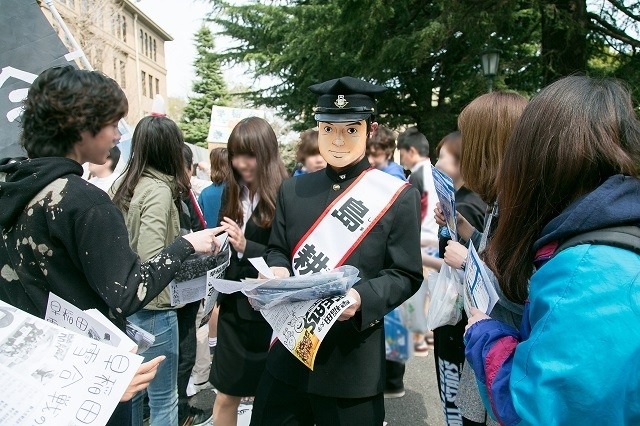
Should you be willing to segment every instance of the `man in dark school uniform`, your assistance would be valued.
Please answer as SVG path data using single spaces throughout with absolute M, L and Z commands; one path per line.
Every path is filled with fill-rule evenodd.
M 367 139 L 377 127 L 375 95 L 386 89 L 352 77 L 343 77 L 311 86 L 310 90 L 319 96 L 315 114 L 319 129 L 319 149 L 328 164 L 326 169 L 285 181 L 280 190 L 266 261 L 277 277 L 325 271 L 344 264 L 358 267 L 361 279 L 348 293 L 356 302 L 343 313 L 321 343 L 312 372 L 279 342 L 274 343 L 268 356 L 267 369 L 258 388 L 251 425 L 382 425 L 384 418 L 384 402 L 383 398 L 385 354 L 383 317 L 417 291 L 423 279 L 420 246 L 420 195 L 415 188 L 391 176 L 371 168 L 365 155 Z

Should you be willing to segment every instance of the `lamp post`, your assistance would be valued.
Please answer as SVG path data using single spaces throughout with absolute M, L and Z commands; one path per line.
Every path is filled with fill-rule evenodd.
M 497 49 L 489 48 L 483 51 L 481 55 L 481 61 L 483 74 L 488 80 L 488 91 L 492 93 L 493 87 L 493 81 L 498 72 L 500 55 L 501 51 Z

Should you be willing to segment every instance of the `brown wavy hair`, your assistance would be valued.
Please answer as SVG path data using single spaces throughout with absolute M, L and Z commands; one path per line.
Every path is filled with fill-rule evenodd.
M 221 184 L 228 180 L 231 172 L 228 156 L 228 149 L 220 147 L 211 150 L 209 158 L 210 158 L 210 179 L 215 184 Z
M 280 157 L 277 138 L 272 128 L 264 119 L 257 117 L 250 117 L 240 121 L 234 128 L 228 140 L 228 151 L 229 165 L 232 171 L 227 183 L 225 203 L 222 208 L 222 215 L 230 218 L 240 225 L 243 220 L 243 212 L 240 199 L 241 191 L 241 178 L 233 168 L 232 163 L 233 157 L 239 155 L 248 155 L 256 158 L 257 166 L 257 172 L 255 177 L 256 191 L 260 198 L 258 205 L 259 217 L 254 219 L 260 227 L 267 228 L 271 226 L 275 213 L 277 193 L 283 180 L 288 177 L 286 169 Z
M 506 149 L 498 180 L 500 215 L 499 224 L 486 252 L 486 262 L 496 274 L 501 288 L 508 299 L 522 304 L 528 296 L 528 282 L 533 270 L 534 253 L 533 246 L 545 226 L 578 198 L 594 190 L 610 177 L 617 174 L 637 176 L 640 163 L 640 123 L 636 116 L 629 91 L 618 82 L 611 80 L 599 80 L 577 75 L 559 80 L 544 89 L 528 104 L 516 126 Z
M 22 134 L 21 141 L 30 158 L 49 157 L 63 157 L 70 153 L 74 145 L 82 139 L 81 132 L 88 131 L 94 136 L 104 127 L 119 120 L 127 114 L 128 104 L 125 94 L 114 80 L 97 71 L 78 70 L 71 66 L 65 66 L 47 69 L 38 76 L 31 86 L 24 102 L 24 111 L 21 117 Z
M 510 136 L 517 121 L 527 105 L 527 99 L 516 93 L 497 91 L 482 95 L 475 99 L 463 109 L 458 119 L 458 125 L 462 138 L 460 169 L 466 187 L 479 195 L 487 204 L 491 204 L 497 200 L 496 183 L 497 175 L 504 155 L 504 151 Z

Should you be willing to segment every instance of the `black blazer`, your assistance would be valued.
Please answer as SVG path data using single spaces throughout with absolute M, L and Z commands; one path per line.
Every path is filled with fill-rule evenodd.
M 420 246 L 420 207 L 418 190 L 408 186 L 344 263 L 359 268 L 361 280 L 354 286 L 362 298 L 361 310 L 350 321 L 336 322 L 326 336 L 315 359 L 315 365 L 313 373 L 298 360 L 279 342 L 274 345 L 268 354 L 267 367 L 273 376 L 305 392 L 324 396 L 342 398 L 363 398 L 383 392 L 385 355 L 383 317 L 417 291 L 423 281 Z M 291 269 L 291 251 L 324 210 L 363 172 L 370 167 L 366 158 L 361 162 L 338 174 L 330 168 L 284 181 L 279 192 L 275 217 L 267 257 L 268 266 L 279 266 Z M 340 232 L 333 237 L 340 238 Z
M 231 256 L 230 263 L 225 273 L 225 279 L 238 281 L 245 278 L 258 278 L 258 272 L 247 259 L 264 256 L 270 236 L 271 228 L 264 228 L 258 225 L 259 215 L 259 205 L 253 212 L 251 217 L 247 223 L 244 234 L 246 241 L 246 248 L 241 259 L 235 249 L 231 246 Z M 217 301 L 221 304 L 235 304 L 240 318 L 247 320 L 261 321 L 265 321 L 261 314 L 253 309 L 245 296 L 238 292 L 230 295 L 220 294 Z M 224 207 L 227 201 L 227 194 L 225 189 L 222 196 L 222 201 L 218 223 L 222 223 Z

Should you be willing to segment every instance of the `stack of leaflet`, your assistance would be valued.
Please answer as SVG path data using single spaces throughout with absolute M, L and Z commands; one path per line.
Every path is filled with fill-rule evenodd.
M 248 284 L 260 284 L 251 290 L 243 290 L 243 294 L 247 296 L 254 309 L 259 310 L 268 309 L 279 304 L 320 299 L 328 297 L 345 295 L 350 288 L 359 280 L 358 269 L 350 265 L 346 265 L 329 272 L 316 273 L 302 276 L 297 276 L 281 279 L 257 280 L 243 280 Z

